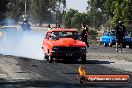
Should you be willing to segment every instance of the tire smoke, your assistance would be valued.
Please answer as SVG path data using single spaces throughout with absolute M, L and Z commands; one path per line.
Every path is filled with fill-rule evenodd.
M 28 32 L 7 32 L 3 33 L 3 35 L 0 39 L 0 54 L 6 55 L 10 55 L 29 58 L 40 60 L 43 60 L 43 54 L 44 56 L 43 52 L 44 53 L 41 48 L 43 39 L 44 38 L 44 34 L 43 32 L 39 32 L 32 31 Z

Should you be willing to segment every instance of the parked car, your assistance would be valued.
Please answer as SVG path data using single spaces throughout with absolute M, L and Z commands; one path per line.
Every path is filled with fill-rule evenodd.
M 1 27 L 0 30 L 0 38 L 2 38 L 3 34 Z
M 114 45 L 116 42 L 116 37 L 114 32 L 104 32 L 102 36 L 102 43 L 105 47 L 110 46 L 111 48 L 113 44 Z
M 42 48 L 45 54 L 44 60 L 45 58 L 46 60 L 47 61 L 51 63 L 55 60 L 81 60 L 82 62 L 86 62 L 86 46 L 85 42 L 83 42 L 81 41 L 79 36 L 77 30 L 71 29 L 54 29 L 50 30 L 47 32 L 45 37 L 43 41 Z
M 17 26 L 12 25 L 14 26 L 11 25 L 9 26 L 2 26 L 1 30 L 4 32 L 16 32 L 21 30 L 21 27 Z
M 128 47 L 132 49 L 132 32 L 129 33 L 126 33 L 124 40 L 123 47 L 126 48 L 126 45 L 130 46 Z
M 8 40 L 13 39 L 20 38 L 22 34 L 21 29 L 21 27 L 20 26 L 10 25 L 11 26 L 7 25 L 9 26 L 2 26 L 0 32 L 0 36 L 2 40 L 5 39 L 10 39 Z

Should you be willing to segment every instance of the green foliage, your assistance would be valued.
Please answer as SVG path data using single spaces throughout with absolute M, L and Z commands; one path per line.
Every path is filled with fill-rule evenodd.
M 90 30 L 89 32 L 93 35 L 97 35 L 99 33 L 95 30 Z
M 63 15 L 63 22 L 65 26 L 65 27 L 69 28 L 73 27 L 71 28 L 81 28 L 81 23 L 85 23 L 88 24 L 89 20 L 88 22 L 89 18 L 88 20 L 88 14 L 84 13 L 79 13 L 78 10 L 75 10 L 71 9 Z
M 8 3 L 7 0 L 0 0 L 0 20 L 2 20 L 2 18 L 3 18 L 6 11 L 6 4 Z
M 66 1 L 64 0 L 8 0 L 7 1 L 7 3 L 5 3 L 6 1 L 4 0 L 0 0 L 0 11 L 3 13 L 4 10 L 6 13 L 6 17 L 12 18 L 16 18 L 14 19 L 18 20 L 23 17 L 25 10 L 25 1 L 26 1 L 27 5 L 26 3 L 27 9 L 26 8 L 27 12 L 27 16 L 28 15 L 30 20 L 36 23 L 42 24 L 45 21 L 52 21 L 53 14 L 54 15 L 56 13 L 61 13 L 62 9 L 64 9 L 66 6 Z M 49 20 L 50 18 L 51 20 Z M 5 9 L 6 8 L 8 9 Z
M 129 26 L 132 22 L 132 15 L 131 17 L 132 13 L 132 1 L 130 0 L 106 0 L 104 8 L 106 13 L 109 17 L 110 20 L 111 18 L 112 25 L 114 25 L 120 20 L 124 21 L 125 25 Z
M 80 13 L 76 10 L 71 9 L 67 12 L 65 12 L 65 14 L 63 16 L 63 22 L 65 27 L 70 28 L 73 26 L 74 28 L 75 26 L 75 22 L 76 18 L 75 20 L 76 17 L 74 17 L 75 13 L 77 16 L 77 13 Z
M 80 13 L 76 10 L 71 9 L 67 12 L 65 12 L 66 4 L 66 0 L 26 0 L 27 2 L 27 14 L 32 22 L 41 24 L 44 22 L 51 22 L 54 20 L 57 22 L 55 23 L 59 23 L 63 22 L 66 27 L 73 27 L 80 28 L 81 23 L 85 23 L 89 25 L 90 27 L 98 29 L 101 25 L 106 25 L 111 28 L 115 26 L 119 20 L 123 20 L 128 29 L 132 29 L 132 0 L 89 0 L 87 1 L 88 5 L 87 9 L 87 13 Z M 0 0 L 0 20 L 5 16 L 10 18 L 14 18 L 16 20 L 20 20 L 24 14 L 25 4 L 25 0 Z
M 103 2 L 104 4 L 105 0 L 88 0 L 88 4 L 89 8 L 88 6 L 88 12 L 90 20 L 90 26 L 97 29 L 103 24 L 105 23 L 106 17 L 104 14 L 104 9 Z
M 102 24 L 105 24 L 102 21 L 104 20 L 99 19 L 101 16 L 102 14 L 102 16 L 106 14 L 105 18 L 103 19 L 107 20 L 104 22 L 108 25 L 106 26 L 113 27 L 114 27 L 116 23 L 120 20 L 124 21 L 125 24 L 129 29 L 132 23 L 132 0 L 88 0 L 88 13 L 91 14 L 92 21 L 91 21 L 93 25 L 91 26 L 94 26 L 96 28 L 100 26 L 101 24 L 98 24 L 98 21 L 103 23 Z M 99 11 L 101 12 L 98 12 Z
M 64 0 L 32 0 L 31 2 L 31 6 L 30 7 L 32 8 L 28 9 L 31 11 L 30 16 L 32 19 L 32 21 L 35 21 L 35 23 L 39 23 L 40 25 L 45 21 L 51 22 L 52 20 L 52 16 L 55 15 L 56 15 L 56 20 L 61 22 L 62 17 L 61 12 L 63 8 L 63 11 L 66 6 L 66 1 Z

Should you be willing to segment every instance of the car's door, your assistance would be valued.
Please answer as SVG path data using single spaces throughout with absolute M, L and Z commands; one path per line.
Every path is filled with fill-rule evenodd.
M 102 37 L 102 44 L 107 43 L 107 45 L 110 37 L 109 35 L 109 32 L 105 32 Z

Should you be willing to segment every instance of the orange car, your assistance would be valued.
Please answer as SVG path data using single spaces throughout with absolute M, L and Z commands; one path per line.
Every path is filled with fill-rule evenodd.
M 83 43 L 80 39 L 79 34 L 78 36 L 78 31 L 74 29 L 53 29 L 51 30 L 50 30 L 47 32 L 45 37 L 43 41 L 42 48 L 45 54 L 45 57 L 44 58 L 51 63 L 55 60 L 81 60 L 83 62 L 87 61 L 86 60 L 86 45 L 84 41 Z

